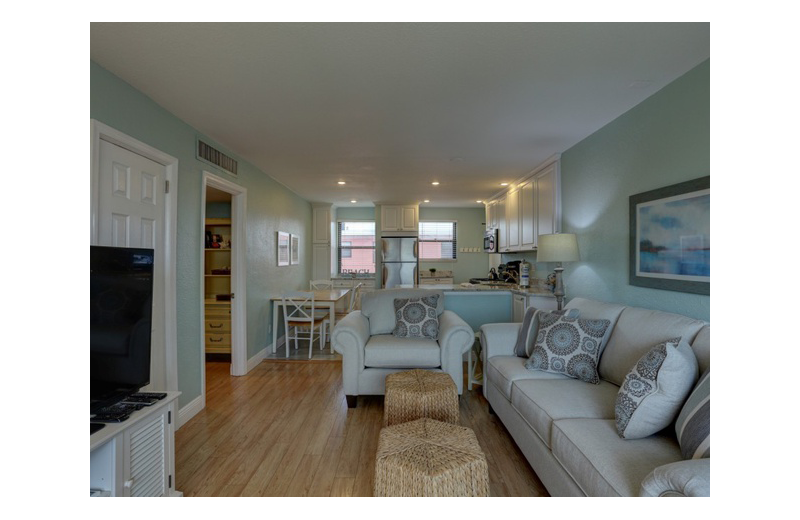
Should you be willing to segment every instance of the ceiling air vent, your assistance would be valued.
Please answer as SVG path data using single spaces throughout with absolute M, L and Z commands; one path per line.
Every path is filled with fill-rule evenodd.
M 213 147 L 202 141 L 198 140 L 198 158 L 206 161 L 234 175 L 238 175 L 238 162 L 234 159 L 221 152 Z

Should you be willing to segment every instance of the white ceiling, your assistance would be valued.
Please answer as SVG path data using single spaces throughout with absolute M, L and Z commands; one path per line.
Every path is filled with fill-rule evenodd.
M 554 154 L 565 151 L 710 56 L 709 23 L 250 23 L 91 23 L 91 59 L 138 89 L 173 114 L 310 201 L 331 202 L 341 206 L 368 206 L 375 202 L 407 202 L 429 200 L 433 207 L 469 207 L 501 190 L 499 183 L 517 180 Z

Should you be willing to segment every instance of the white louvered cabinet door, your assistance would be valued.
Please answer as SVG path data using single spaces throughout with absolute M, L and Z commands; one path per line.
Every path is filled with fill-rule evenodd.
M 170 467 L 168 409 L 164 410 L 126 432 L 124 440 L 125 445 L 124 452 L 126 456 L 124 461 L 123 488 L 123 496 L 164 496 L 169 494 L 169 473 Z

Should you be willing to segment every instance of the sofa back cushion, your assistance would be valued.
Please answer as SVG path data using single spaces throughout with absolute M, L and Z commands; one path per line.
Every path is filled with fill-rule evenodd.
M 697 335 L 691 345 L 699 364 L 699 371 L 702 374 L 710 370 L 710 325 L 705 325 Z
M 625 306 L 619 304 L 596 301 L 583 298 L 574 298 L 566 305 L 566 309 L 578 309 L 581 319 L 600 320 L 609 320 L 610 324 L 606 330 L 604 335 L 600 342 L 598 355 L 601 356 L 608 342 L 617 321 Z
M 619 316 L 600 360 L 599 373 L 601 378 L 621 386 L 630 370 L 654 345 L 678 337 L 690 344 L 694 342 L 699 331 L 705 326 L 705 322 L 677 314 L 635 307 L 625 307 Z M 581 309 L 581 316 L 589 317 Z
M 436 308 L 437 316 L 444 311 L 444 296 L 442 290 L 418 289 L 383 289 L 364 293 L 361 300 L 361 312 L 369 321 L 370 335 L 392 334 L 396 325 L 396 317 L 394 303 L 395 298 L 419 298 L 438 294 L 439 296 Z

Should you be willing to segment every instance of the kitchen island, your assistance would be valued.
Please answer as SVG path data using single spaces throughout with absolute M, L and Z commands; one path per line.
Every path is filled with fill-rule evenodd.
M 415 287 L 427 289 L 441 290 L 444 294 L 444 308 L 453 311 L 468 323 L 473 330 L 477 332 L 482 324 L 490 323 L 521 322 L 527 308 L 531 306 L 544 310 L 555 310 L 557 305 L 555 297 L 549 289 L 539 286 L 523 288 L 513 284 L 465 284 L 446 284 L 404 285 L 399 287 Z

